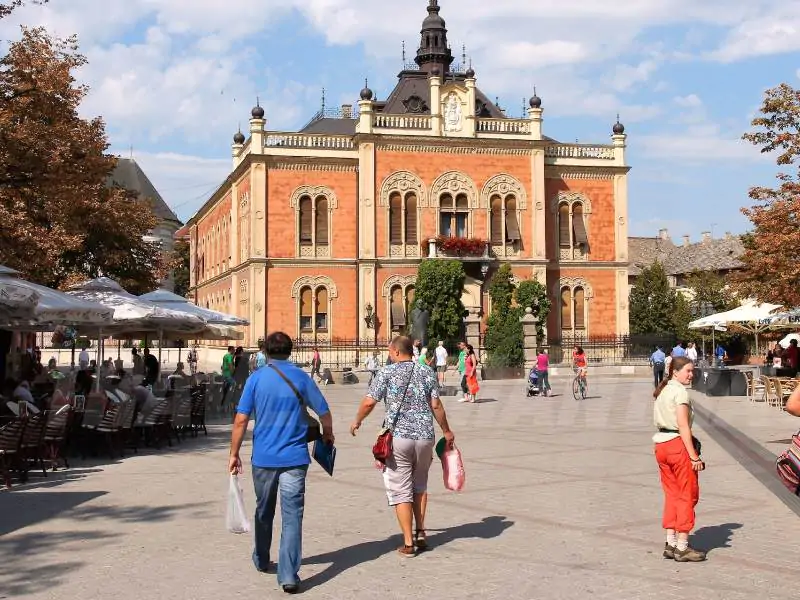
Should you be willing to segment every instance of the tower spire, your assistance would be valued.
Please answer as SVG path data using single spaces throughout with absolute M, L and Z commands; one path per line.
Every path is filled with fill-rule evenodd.
M 443 75 L 447 74 L 454 59 L 447 37 L 447 31 L 445 21 L 440 15 L 440 8 L 438 0 L 430 0 L 427 8 L 428 16 L 423 20 L 421 31 L 421 38 L 415 61 L 422 71 L 431 73 L 437 70 Z

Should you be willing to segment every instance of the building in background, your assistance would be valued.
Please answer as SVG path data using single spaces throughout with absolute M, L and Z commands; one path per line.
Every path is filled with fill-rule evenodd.
M 630 254 L 629 285 L 633 287 L 641 270 L 657 261 L 664 265 L 671 286 L 679 291 L 692 296 L 694 292 L 687 287 L 687 278 L 694 272 L 711 272 L 723 277 L 741 269 L 743 265 L 738 258 L 745 252 L 741 237 L 727 233 L 721 238 L 713 238 L 711 232 L 702 232 L 700 241 L 692 243 L 688 235 L 684 236 L 680 245 L 676 245 L 672 240 L 667 229 L 661 229 L 656 237 L 631 237 L 628 242 Z
M 170 208 L 136 161 L 132 158 L 118 158 L 117 164 L 109 179 L 109 185 L 122 187 L 136 193 L 141 201 L 149 202 L 158 221 L 156 228 L 149 233 L 151 240 L 159 242 L 164 256 L 171 257 L 174 247 L 174 235 L 181 228 L 182 223 Z M 173 278 L 171 272 L 161 287 L 172 291 L 174 287 Z
M 299 132 L 268 131 L 265 110 L 257 104 L 252 110 L 248 134 L 237 132 L 232 145 L 233 163 L 230 175 L 189 222 L 192 266 L 190 296 L 200 305 L 245 317 L 252 323 L 244 342 L 252 346 L 264 332 L 281 329 L 297 338 L 322 343 L 340 340 L 384 339 L 408 330 L 418 265 L 425 258 L 448 257 L 460 250 L 467 275 L 463 300 L 473 322 L 488 313 L 487 281 L 502 261 L 510 263 L 517 279 L 536 278 L 546 285 L 554 302 L 547 328 L 550 339 L 620 335 L 628 332 L 628 268 L 626 135 L 619 119 L 613 126 L 610 144 L 561 143 L 543 133 L 543 102 L 534 92 L 521 118 L 513 118 L 478 87 L 476 72 L 462 54 L 462 64 L 455 64 L 438 1 L 429 0 L 414 63 L 404 65 L 395 88 L 381 101 L 366 84 L 357 104 L 322 110 Z

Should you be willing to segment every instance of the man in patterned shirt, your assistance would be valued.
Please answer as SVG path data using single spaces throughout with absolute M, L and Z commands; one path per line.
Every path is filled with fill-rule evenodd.
M 353 436 L 378 402 L 383 402 L 386 408 L 385 426 L 393 432 L 393 453 L 382 469 L 389 505 L 394 507 L 404 538 L 404 545 L 397 550 L 404 557 L 414 557 L 418 551 L 427 549 L 425 522 L 428 474 L 432 461 L 435 438 L 434 418 L 441 428 L 448 445 L 453 446 L 454 435 L 448 425 L 445 410 L 440 400 L 436 375 L 430 367 L 420 364 L 413 359 L 413 341 L 407 337 L 397 337 L 388 348 L 392 363 L 377 373 L 350 429 Z M 416 521 L 416 532 L 412 535 L 412 523 Z

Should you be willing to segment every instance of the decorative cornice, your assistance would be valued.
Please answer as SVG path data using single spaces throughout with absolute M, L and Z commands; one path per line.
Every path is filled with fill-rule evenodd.
M 328 288 L 329 298 L 338 298 L 338 289 L 334 281 L 330 278 L 326 276 L 305 276 L 297 279 L 293 284 L 291 298 L 298 298 L 300 294 L 300 290 L 305 287 L 310 287 L 313 291 L 320 287 Z
M 388 143 L 376 145 L 378 150 L 398 152 L 419 153 L 434 153 L 474 155 L 503 155 L 526 156 L 531 154 L 532 149 L 518 148 L 480 147 L 470 146 L 450 146 L 428 145 L 400 144 L 394 144 Z
M 503 173 L 493 177 L 486 182 L 481 193 L 481 206 L 484 208 L 490 208 L 490 198 L 496 194 L 505 199 L 507 195 L 512 194 L 515 196 L 517 203 L 517 210 L 526 210 L 527 206 L 527 194 L 523 185 L 518 179 L 509 174 Z
M 389 297 L 392 288 L 399 285 L 404 291 L 409 286 L 416 285 L 417 275 L 393 275 L 385 281 L 382 287 L 382 297 Z
M 290 206 L 295 209 L 299 209 L 299 202 L 302 197 L 308 196 L 313 200 L 321 196 L 327 197 L 329 211 L 335 210 L 338 206 L 338 200 L 333 190 L 327 186 L 316 186 L 304 185 L 295 189 L 290 198 Z
M 625 174 L 629 169 L 628 167 L 620 168 L 598 168 L 568 167 L 547 167 L 545 170 L 545 179 L 552 179 L 579 180 L 611 180 L 616 176 Z
M 379 205 L 385 207 L 389 205 L 389 196 L 394 192 L 399 192 L 404 195 L 408 192 L 416 192 L 417 196 L 417 208 L 428 206 L 428 196 L 425 185 L 417 175 L 408 171 L 397 171 L 388 176 L 382 184 L 379 199 Z
M 279 170 L 302 171 L 338 172 L 358 172 L 358 165 L 335 164 L 315 162 L 309 163 L 293 163 L 277 162 L 270 165 L 270 169 Z

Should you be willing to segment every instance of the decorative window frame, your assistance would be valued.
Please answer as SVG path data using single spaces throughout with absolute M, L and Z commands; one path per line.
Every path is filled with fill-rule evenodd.
M 319 186 L 304 185 L 295 189 L 290 198 L 290 207 L 294 209 L 295 217 L 294 237 L 296 249 L 295 253 L 296 257 L 307 258 L 330 258 L 333 236 L 333 211 L 338 209 L 338 198 L 331 188 L 323 185 Z M 309 196 L 312 200 L 312 244 L 307 246 L 300 243 L 300 199 L 305 196 Z M 320 196 L 326 197 L 328 206 L 328 217 L 327 221 L 328 235 L 328 246 L 316 246 L 316 199 Z
M 404 300 L 410 288 L 416 289 L 417 275 L 391 275 L 384 283 L 382 287 L 382 297 L 385 298 L 384 302 L 385 306 L 384 311 L 387 320 L 385 321 L 388 325 L 388 331 L 392 333 L 391 296 L 391 290 L 399 286 L 402 290 Z M 406 317 L 407 321 L 409 317 L 407 313 Z
M 501 196 L 503 208 L 503 239 L 505 239 L 505 225 L 506 203 L 509 195 L 513 195 L 517 203 L 517 222 L 520 232 L 520 238 L 524 236 L 523 214 L 527 207 L 527 193 L 522 183 L 515 177 L 507 173 L 503 173 L 490 178 L 486 183 L 481 192 L 480 204 L 486 211 L 488 238 L 491 242 L 492 237 L 491 224 L 491 198 L 496 195 Z M 492 253 L 499 258 L 508 258 L 519 257 L 521 250 L 521 239 L 519 243 L 510 243 L 506 242 L 502 245 L 491 245 Z
M 555 216 L 556 224 L 556 248 L 560 261 L 564 262 L 577 261 L 585 261 L 589 259 L 589 249 L 585 248 L 577 247 L 574 241 L 574 230 L 572 221 L 574 213 L 574 207 L 579 204 L 582 208 L 586 228 L 588 237 L 592 205 L 591 201 L 583 192 L 561 191 L 553 198 L 551 205 L 551 210 Z M 560 244 L 560 217 L 559 208 L 566 204 L 569 208 L 569 215 L 570 221 L 569 225 L 570 243 L 570 248 L 562 248 Z
M 422 239 L 422 228 L 421 209 L 428 206 L 428 197 L 426 187 L 420 178 L 412 172 L 406 171 L 397 171 L 388 176 L 382 184 L 379 199 L 379 206 L 384 209 L 386 224 L 386 252 L 389 257 L 409 257 L 418 258 L 420 254 L 420 243 Z M 405 242 L 401 244 L 392 244 L 390 232 L 391 224 L 391 217 L 390 196 L 394 193 L 400 193 L 402 201 L 403 238 L 405 238 L 406 209 L 405 204 L 405 197 L 410 192 L 414 192 L 417 197 L 417 209 L 416 213 L 418 242 L 411 244 Z
M 448 171 L 439 176 L 434 182 L 431 188 L 430 199 L 430 206 L 436 208 L 436 227 L 437 235 L 442 235 L 440 230 L 441 224 L 441 198 L 446 192 L 454 197 L 460 194 L 466 194 L 468 202 L 467 225 L 467 238 L 472 237 L 474 230 L 474 211 L 479 208 L 480 197 L 476 186 L 473 180 L 465 174 L 457 171 Z
M 304 276 L 296 280 L 292 285 L 291 294 L 295 307 L 295 328 L 299 339 L 321 342 L 331 341 L 334 324 L 333 315 L 333 300 L 338 298 L 338 289 L 335 283 L 330 277 L 324 276 Z M 301 290 L 306 287 L 310 287 L 312 291 L 312 298 L 315 298 L 319 288 L 326 288 L 328 293 L 327 322 L 327 333 L 316 333 L 316 321 L 312 318 L 312 332 L 302 332 L 300 325 L 300 311 Z
M 556 300 L 553 305 L 558 307 L 558 325 L 562 338 L 565 334 L 572 337 L 578 337 L 578 330 L 575 329 L 575 289 L 582 288 L 584 292 L 584 328 L 580 331 L 583 338 L 588 338 L 590 330 L 590 305 L 591 301 L 594 297 L 593 289 L 590 283 L 585 279 L 581 277 L 567 277 L 559 279 L 557 284 L 553 288 L 553 294 Z M 561 293 L 564 288 L 570 289 L 571 315 L 571 322 L 567 326 L 562 322 L 561 301 Z

